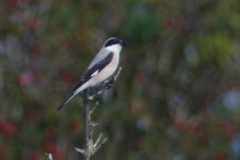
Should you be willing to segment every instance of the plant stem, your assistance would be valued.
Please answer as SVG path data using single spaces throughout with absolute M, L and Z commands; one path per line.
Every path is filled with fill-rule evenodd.
M 85 152 L 89 152 L 89 146 L 88 148 L 89 142 L 89 125 L 90 121 L 89 112 L 89 100 L 87 99 L 89 91 L 88 90 L 87 88 L 84 92 L 83 105 L 83 111 L 84 109 L 83 116 L 83 129 L 84 133 L 83 146 L 83 150 L 84 148 Z M 84 156 L 83 154 L 83 158 L 84 160 L 88 160 L 90 159 L 90 155 L 89 154 L 85 154 Z

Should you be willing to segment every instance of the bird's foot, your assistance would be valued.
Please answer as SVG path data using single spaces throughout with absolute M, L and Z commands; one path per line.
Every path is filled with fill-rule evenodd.
M 97 91 L 95 95 L 95 99 L 96 98 L 100 97 L 101 93 L 100 91 Z
M 114 87 L 115 83 L 112 79 L 111 81 L 109 81 L 106 85 L 106 89 L 110 89 Z

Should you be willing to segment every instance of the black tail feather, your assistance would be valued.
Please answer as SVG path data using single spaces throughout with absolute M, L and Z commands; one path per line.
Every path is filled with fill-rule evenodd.
M 58 111 L 67 103 L 77 94 L 71 94 L 61 105 L 57 108 L 57 112 Z

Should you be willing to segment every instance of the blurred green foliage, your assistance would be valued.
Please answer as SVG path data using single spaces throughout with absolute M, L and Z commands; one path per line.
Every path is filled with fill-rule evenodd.
M 7 160 L 42 160 L 47 158 L 44 153 L 52 153 L 55 160 L 75 160 L 83 158 L 74 150 L 74 146 L 81 148 L 83 135 L 82 126 L 82 101 L 81 97 L 75 97 L 60 111 L 56 112 L 57 108 L 70 93 L 105 40 L 110 37 L 116 36 L 127 42 L 128 46 L 121 51 L 121 65 L 123 69 L 114 88 L 105 92 L 99 99 L 100 105 L 93 114 L 92 119 L 99 124 L 94 133 L 94 139 L 101 132 L 109 140 L 91 159 L 95 159 L 166 160 L 236 160 L 240 158 L 240 46 L 240 2 L 236 0 L 185 0 L 181 1 L 153 0 L 149 1 L 125 0 L 121 1 L 99 0 L 86 1 L 66 0 L 61 1 L 43 0 L 1 0 L 0 9 L 0 159 Z M 96 104 L 96 99 L 90 105 Z

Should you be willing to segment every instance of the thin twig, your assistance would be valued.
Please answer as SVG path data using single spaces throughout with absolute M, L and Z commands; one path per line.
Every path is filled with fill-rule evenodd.
M 119 67 L 119 69 L 117 73 L 114 77 L 114 83 L 116 81 L 122 69 L 122 67 Z
M 85 90 L 81 96 L 84 98 L 83 101 L 83 106 L 84 110 L 83 121 L 84 137 L 83 144 L 83 149 L 75 148 L 77 152 L 83 154 L 83 159 L 86 160 L 90 160 L 90 157 L 101 148 L 99 147 L 103 146 L 106 142 L 107 138 L 106 138 L 99 144 L 100 141 L 102 137 L 102 133 L 99 135 L 95 143 L 93 143 L 93 139 L 92 136 L 94 128 L 95 127 L 99 124 L 97 123 L 91 122 L 91 115 L 95 109 L 99 104 L 99 102 L 96 102 L 95 106 L 93 107 L 91 111 L 89 111 L 89 100 L 92 100 L 101 94 L 104 90 L 112 88 L 119 75 L 121 71 L 122 67 L 120 67 L 117 73 L 110 82 L 107 82 L 102 89 L 95 94 L 91 96 L 88 95 L 88 90 Z
M 97 146 L 101 138 L 102 134 L 100 134 L 100 135 L 95 143 L 96 144 L 93 144 L 93 140 L 92 136 L 94 128 L 95 127 L 99 124 L 91 121 L 91 115 L 95 109 L 99 104 L 98 101 L 92 109 L 90 112 L 89 109 L 88 90 L 85 90 L 84 93 L 83 108 L 84 106 L 84 116 L 83 114 L 84 119 L 83 123 L 84 133 L 84 138 L 83 149 L 75 148 L 77 152 L 81 153 L 83 155 L 83 159 L 86 160 L 90 160 L 90 157 L 105 143 L 106 139 L 99 145 Z
M 90 116 L 98 105 L 99 107 L 99 102 L 98 100 L 90 112 Z
M 80 154 L 85 154 L 85 151 L 83 149 L 75 148 L 76 151 L 82 153 Z
M 94 127 L 95 127 L 99 124 L 98 123 L 90 122 L 90 127 L 89 125 L 90 130 L 89 128 L 89 134 L 91 137 L 92 138 L 93 131 Z
M 102 136 L 102 133 L 101 133 L 94 144 L 94 146 L 95 148 L 98 144 Z
M 83 157 L 83 159 L 87 160 L 90 159 L 90 154 L 86 154 L 89 153 L 89 131 L 90 127 L 89 126 L 90 122 L 89 109 L 89 103 L 87 98 L 88 96 L 88 89 L 84 91 L 83 106 L 84 110 L 83 115 L 83 126 L 84 134 L 83 145 L 83 149 L 85 153 Z
M 44 154 L 48 157 L 49 160 L 53 160 L 52 154 L 50 152 L 49 154 L 47 153 Z
M 107 138 L 105 138 L 100 145 L 97 146 L 94 151 L 93 154 L 99 150 L 101 146 L 105 145 L 105 141 L 106 143 Z

